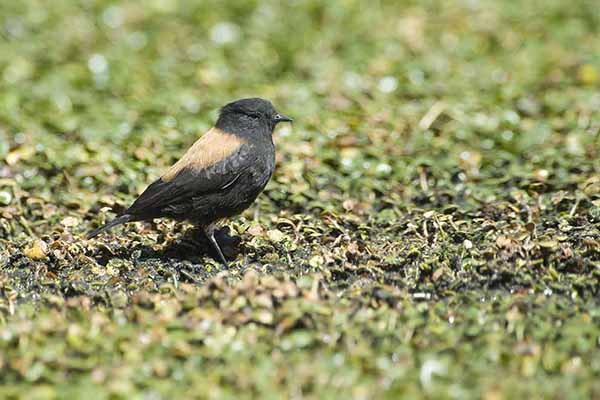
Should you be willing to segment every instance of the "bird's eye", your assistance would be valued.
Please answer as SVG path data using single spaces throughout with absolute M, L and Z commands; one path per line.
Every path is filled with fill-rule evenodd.
M 260 118 L 260 114 L 256 113 L 249 113 L 247 114 L 250 118 L 254 119 L 258 119 Z

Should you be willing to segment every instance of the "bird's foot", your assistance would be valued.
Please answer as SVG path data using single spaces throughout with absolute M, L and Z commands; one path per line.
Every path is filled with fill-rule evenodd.
M 228 227 L 224 227 L 218 230 L 210 226 L 208 227 L 200 228 L 194 231 L 190 239 L 194 243 L 206 253 L 216 260 L 220 261 L 224 266 L 228 267 L 227 258 L 231 259 L 235 259 L 240 252 L 239 249 L 239 245 L 241 242 L 241 238 L 236 236 L 229 236 L 230 231 Z

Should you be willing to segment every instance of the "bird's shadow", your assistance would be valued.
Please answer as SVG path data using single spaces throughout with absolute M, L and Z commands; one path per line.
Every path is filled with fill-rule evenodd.
M 203 257 L 208 256 L 220 263 L 219 256 L 201 229 L 197 228 L 189 228 L 183 235 L 168 242 L 164 245 L 157 249 L 145 245 L 141 249 L 140 261 L 155 259 L 200 262 Z M 225 227 L 215 230 L 215 237 L 227 260 L 234 260 L 240 253 L 242 249 L 240 245 L 242 241 L 239 236 L 231 236 L 228 227 Z

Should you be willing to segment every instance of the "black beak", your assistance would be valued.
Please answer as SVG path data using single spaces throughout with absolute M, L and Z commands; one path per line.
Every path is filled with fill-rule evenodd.
M 273 118 L 276 123 L 283 122 L 293 122 L 293 119 L 282 114 L 277 113 Z

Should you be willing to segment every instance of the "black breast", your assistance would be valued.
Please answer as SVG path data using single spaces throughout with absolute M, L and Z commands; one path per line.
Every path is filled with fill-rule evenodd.
M 272 145 L 267 149 L 263 148 L 259 151 L 252 149 L 251 156 L 235 168 L 239 172 L 218 191 L 193 198 L 191 206 L 192 211 L 185 217 L 198 225 L 205 225 L 220 219 L 237 215 L 249 207 L 263 190 L 273 173 L 275 162 L 275 153 Z

